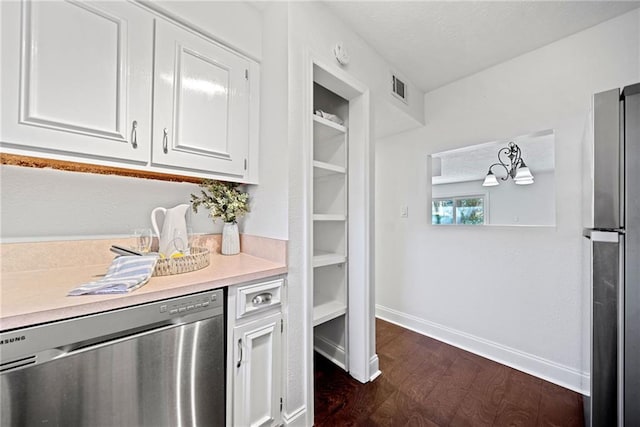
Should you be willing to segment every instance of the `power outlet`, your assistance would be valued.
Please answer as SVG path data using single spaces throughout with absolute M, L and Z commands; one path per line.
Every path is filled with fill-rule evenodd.
M 403 218 L 408 218 L 408 206 L 406 205 L 401 205 L 400 210 L 400 217 Z

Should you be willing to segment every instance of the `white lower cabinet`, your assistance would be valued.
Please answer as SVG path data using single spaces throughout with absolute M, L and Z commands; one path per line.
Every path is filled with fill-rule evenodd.
M 259 320 L 234 328 L 234 340 L 236 344 L 234 349 L 236 362 L 234 376 L 234 426 L 274 426 L 280 424 L 281 372 L 281 327 L 282 315 L 278 313 Z
M 277 426 L 282 424 L 282 400 L 283 352 L 282 348 L 283 320 L 280 297 L 282 292 L 283 278 L 264 282 L 230 287 L 228 299 L 228 386 L 227 425 L 240 427 Z

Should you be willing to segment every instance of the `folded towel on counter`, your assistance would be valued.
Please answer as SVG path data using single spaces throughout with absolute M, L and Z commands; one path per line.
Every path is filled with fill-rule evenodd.
M 107 272 L 104 277 L 98 280 L 84 284 L 70 291 L 67 296 L 72 296 L 94 294 L 107 294 L 128 293 L 142 286 L 148 282 L 153 273 L 156 264 L 158 260 L 158 255 L 146 255 L 144 256 L 121 256 L 114 259 Z

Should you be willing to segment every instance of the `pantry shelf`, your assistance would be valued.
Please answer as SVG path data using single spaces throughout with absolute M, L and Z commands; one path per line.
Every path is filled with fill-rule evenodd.
M 342 315 L 346 314 L 347 308 L 346 304 L 342 302 L 336 301 L 329 301 L 314 307 L 313 318 L 313 325 L 314 327 L 334 319 Z
M 346 262 L 346 256 L 342 254 L 337 253 L 323 252 L 314 252 L 313 261 L 313 267 L 319 267 L 331 265 L 341 264 Z
M 326 176 L 334 174 L 342 174 L 342 175 L 346 174 L 346 169 L 345 167 L 328 163 L 319 161 L 313 161 L 314 173 L 314 178 Z

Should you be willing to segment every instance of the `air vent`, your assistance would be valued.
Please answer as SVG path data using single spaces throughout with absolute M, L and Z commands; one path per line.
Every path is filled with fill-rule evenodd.
M 406 84 L 395 75 L 392 75 L 392 94 L 401 100 L 405 103 L 408 103 L 407 98 L 407 89 Z

